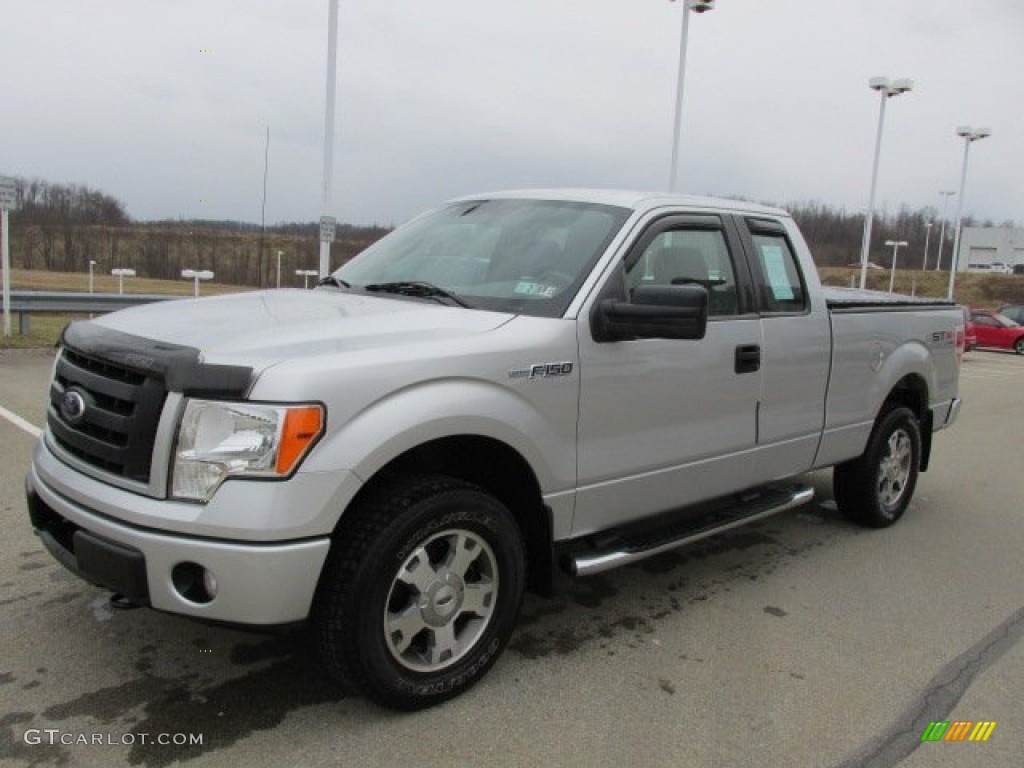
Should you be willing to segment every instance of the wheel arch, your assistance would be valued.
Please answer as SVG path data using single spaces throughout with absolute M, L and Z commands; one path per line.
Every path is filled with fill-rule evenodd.
M 921 439 L 921 452 L 920 471 L 926 471 L 929 463 L 932 441 L 932 412 L 929 406 L 929 391 L 927 383 L 923 377 L 918 374 L 908 374 L 898 381 L 887 396 L 879 412 L 878 419 L 894 407 L 906 407 L 914 413 L 920 425 Z
M 521 532 L 526 550 L 528 587 L 535 592 L 547 595 L 552 591 L 553 571 L 553 527 L 551 510 L 544 502 L 537 476 L 523 455 L 506 443 L 491 437 L 468 434 L 462 434 L 433 439 L 406 450 L 382 466 L 367 480 L 341 516 L 335 531 L 341 529 L 353 513 L 357 514 L 361 497 L 374 492 L 397 475 L 434 474 L 456 478 L 478 486 L 496 498 L 510 510 Z

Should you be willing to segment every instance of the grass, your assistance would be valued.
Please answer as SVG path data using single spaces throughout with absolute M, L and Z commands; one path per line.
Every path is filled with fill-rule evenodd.
M 975 307 L 994 307 L 1008 303 L 1024 303 L 1024 275 L 990 275 L 965 273 L 957 275 L 955 297 L 959 303 Z M 54 346 L 65 324 L 74 318 L 69 315 L 52 315 L 34 314 L 31 318 L 31 333 L 24 336 L 17 335 L 17 318 L 12 317 L 12 337 L 0 337 L 0 348 L 26 348 Z M 88 276 L 83 274 L 14 269 L 11 273 L 13 290 L 62 291 L 86 292 L 88 288 Z M 895 292 L 925 297 L 944 298 L 948 291 L 949 272 L 896 270 Z M 126 278 L 124 285 L 125 293 L 145 293 L 186 296 L 193 294 L 193 283 L 182 280 L 161 280 L 145 278 Z M 825 285 L 848 287 L 859 280 L 859 269 L 844 267 L 823 267 L 818 270 Z M 254 290 L 250 287 L 205 282 L 200 289 L 204 296 Z M 887 292 L 890 278 L 889 270 L 870 270 L 868 274 L 868 288 Z M 118 279 L 108 274 L 95 274 L 94 291 L 112 293 L 118 290 Z
M 23 335 L 18 333 L 18 319 L 12 315 L 12 334 L 9 338 L 0 336 L 0 349 L 26 349 L 48 347 L 54 346 L 66 324 L 72 319 L 78 319 L 78 316 L 41 314 L 32 316 L 30 333 Z

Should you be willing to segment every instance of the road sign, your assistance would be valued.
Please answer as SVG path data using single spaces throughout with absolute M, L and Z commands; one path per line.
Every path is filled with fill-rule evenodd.
M 320 242 L 333 242 L 335 238 L 336 222 L 335 217 L 325 216 L 320 217 Z
M 7 210 L 12 210 L 17 208 L 17 196 L 16 179 L 8 177 L 0 177 L 0 208 Z

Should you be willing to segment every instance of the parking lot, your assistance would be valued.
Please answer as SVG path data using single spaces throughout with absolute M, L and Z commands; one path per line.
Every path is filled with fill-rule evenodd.
M 324 681 L 303 633 L 265 636 L 199 624 L 147 610 L 112 609 L 105 594 L 68 574 L 45 552 L 30 530 L 24 508 L 23 479 L 36 440 L 30 427 L 42 428 L 51 351 L 0 352 L 0 722 L 0 765 L 143 766 L 337 765 L 720 766 L 966 766 L 1019 764 L 1024 742 L 1019 690 L 1024 683 L 1024 459 L 1024 356 L 974 351 L 962 368 L 963 412 L 955 428 L 936 437 L 932 461 L 905 519 L 891 530 L 869 531 L 850 525 L 833 509 L 828 472 L 811 476 L 819 496 L 805 507 L 632 567 L 585 579 L 563 579 L 555 598 L 528 597 L 511 647 L 488 676 L 465 696 L 425 713 L 395 714 L 358 699 L 341 697 Z M 920 742 L 929 721 L 996 721 L 988 742 Z

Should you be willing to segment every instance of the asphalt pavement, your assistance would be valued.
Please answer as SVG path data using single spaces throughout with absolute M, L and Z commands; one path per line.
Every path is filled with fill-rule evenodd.
M 337 693 L 326 683 L 303 633 L 267 636 L 208 626 L 146 610 L 112 609 L 105 593 L 69 575 L 45 552 L 27 524 L 22 484 L 36 437 L 0 414 L 0 765 L 375 766 L 402 764 L 420 766 L 1017 766 L 1024 751 L 1024 729 L 1019 692 L 1024 684 L 1024 571 L 1024 467 L 1020 435 L 1024 422 L 1024 357 L 975 351 L 965 363 L 962 378 L 963 412 L 954 429 L 936 436 L 931 469 L 921 480 L 907 517 L 892 529 L 871 532 L 846 523 L 831 504 L 830 473 L 811 474 L 819 496 L 801 508 L 632 567 L 589 578 L 562 580 L 555 598 L 528 597 L 511 647 L 485 679 L 467 694 L 441 707 L 414 714 L 397 714 Z M 0 408 L 41 429 L 52 352 L 0 352 Z M 986 742 L 920 741 L 931 721 L 996 722 Z

